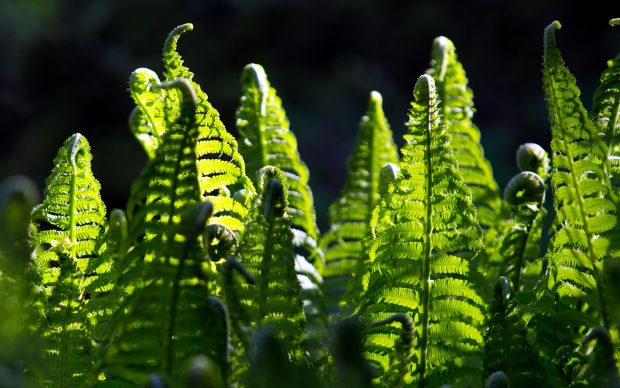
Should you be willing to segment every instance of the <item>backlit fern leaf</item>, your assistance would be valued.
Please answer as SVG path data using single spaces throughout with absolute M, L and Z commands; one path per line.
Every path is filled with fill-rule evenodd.
M 306 256 L 317 254 L 316 249 L 318 238 L 318 229 L 316 225 L 312 192 L 308 184 L 309 174 L 307 166 L 301 159 L 297 147 L 297 141 L 294 135 L 289 129 L 289 122 L 275 89 L 271 87 L 264 70 L 261 65 L 251 64 L 245 67 L 242 76 L 243 95 L 236 114 L 237 120 L 237 125 L 241 138 L 239 149 L 247 162 L 250 176 L 256 177 L 257 172 L 262 168 L 269 165 L 281 169 L 287 178 L 288 186 L 289 215 L 296 238 L 296 245 L 304 247 L 307 251 Z M 312 260 L 318 257 L 305 257 Z
M 347 287 L 356 264 L 363 256 L 362 241 L 367 234 L 371 213 L 380 197 L 379 190 L 379 180 L 381 168 L 387 163 L 397 163 L 398 156 L 389 125 L 382 109 L 382 98 L 379 93 L 373 91 L 370 96 L 367 112 L 360 122 L 360 128 L 354 148 L 348 163 L 348 176 L 340 198 L 330 206 L 329 215 L 330 229 L 321 238 L 320 245 L 325 255 L 325 265 L 322 271 L 324 282 L 323 287 L 331 313 L 338 311 L 338 305 Z M 341 303 L 340 307 L 344 308 L 345 304 Z
M 290 218 L 288 214 L 288 200 L 287 179 L 281 171 L 272 167 L 261 168 L 258 178 L 259 197 L 253 219 L 248 221 L 245 232 L 239 244 L 237 256 L 255 280 L 253 285 L 242 279 L 238 282 L 242 308 L 246 310 L 250 321 L 248 326 L 255 328 L 261 325 L 268 324 L 276 328 L 277 336 L 284 340 L 285 349 L 296 349 L 304 337 L 305 320 L 301 296 L 301 287 L 295 271 L 295 257 Z M 298 351 L 294 356 L 299 357 Z
M 618 239 L 616 205 L 611 199 L 608 170 L 607 147 L 595 126 L 591 123 L 579 98 L 580 93 L 574 77 L 567 68 L 556 44 L 555 31 L 561 27 L 557 20 L 544 29 L 543 86 L 548 108 L 552 134 L 552 171 L 553 205 L 556 214 L 546 255 L 548 266 L 536 290 L 537 302 L 532 306 L 534 314 L 530 324 L 534 329 L 536 344 L 541 352 L 541 363 L 545 370 L 547 381 L 557 384 L 569 385 L 577 379 L 578 371 L 585 362 L 585 358 L 574 352 L 585 329 L 598 325 L 609 327 L 609 299 L 606 295 L 603 267 L 606 261 L 616 260 Z
M 39 327 L 44 339 L 44 359 L 47 369 L 45 384 L 53 387 L 75 386 L 84 382 L 85 374 L 91 367 L 93 354 L 90 338 L 91 328 L 89 321 L 89 303 L 91 296 L 86 292 L 89 284 L 96 282 L 100 274 L 110 271 L 110 264 L 100 255 L 105 241 L 104 232 L 106 227 L 105 208 L 100 196 L 100 183 L 92 176 L 90 146 L 82 134 L 73 134 L 63 145 L 54 160 L 54 167 L 46 183 L 43 202 L 32 209 L 31 244 L 33 248 L 31 263 L 35 288 L 39 291 L 33 302 L 40 315 Z
M 162 239 L 166 240 L 159 253 L 145 269 L 141 284 L 134 284 L 138 289 L 133 292 L 125 314 L 117 325 L 116 333 L 105 355 L 103 369 L 109 377 L 120 378 L 139 384 L 145 383 L 152 373 L 161 373 L 177 379 L 192 355 L 204 354 L 219 362 L 218 367 L 224 372 L 227 368 L 223 342 L 227 343 L 227 336 L 223 336 L 227 322 L 221 320 L 209 298 L 209 272 L 204 270 L 202 260 L 204 252 L 199 241 L 200 233 L 212 211 L 209 201 L 186 206 L 179 224 L 171 224 Z
M 591 117 L 598 129 L 608 147 L 608 155 L 611 165 L 612 180 L 616 188 L 620 187 L 620 55 L 614 59 L 607 61 L 608 68 L 601 74 L 600 80 L 601 84 L 595 93 Z M 620 19 L 613 19 L 609 22 L 612 26 L 616 25 L 620 25 Z
M 482 252 L 481 230 L 478 224 L 469 189 L 464 183 L 449 145 L 450 139 L 442 122 L 434 79 L 424 74 L 417 80 L 407 125 L 410 131 L 405 136 L 406 144 L 403 148 L 399 174 L 373 213 L 371 224 L 371 235 L 368 241 L 368 257 L 363 278 L 365 293 L 361 296 L 358 311 L 366 322 L 380 321 L 398 313 L 408 314 L 413 318 L 415 326 L 413 350 L 406 383 L 416 381 L 419 386 L 437 386 L 458 381 L 462 378 L 479 379 L 482 336 L 479 327 L 483 320 L 484 303 L 472 285 L 472 260 Z M 367 358 L 378 367 L 377 378 L 384 374 L 389 365 L 389 357 L 399 335 L 395 326 L 370 327 L 366 340 Z
M 618 218 L 610 190 L 608 170 L 607 147 L 588 118 L 587 113 L 580 101 L 575 79 L 566 67 L 555 41 L 555 30 L 560 28 L 559 22 L 554 22 L 545 29 L 545 51 L 543 67 L 543 76 L 545 95 L 548 107 L 552 133 L 552 183 L 554 194 L 555 224 L 547 255 L 550 261 L 550 287 L 560 296 L 560 303 L 571 309 L 581 305 L 581 310 L 594 325 L 609 327 L 607 300 L 603 286 L 603 263 L 617 255 L 619 237 Z
M 542 208 L 545 196 L 545 184 L 541 177 L 531 171 L 523 171 L 512 178 L 506 187 L 504 194 L 504 198 L 511 216 L 502 226 L 504 230 L 499 245 L 499 253 L 502 259 L 499 271 L 501 275 L 510 279 L 515 290 L 519 291 L 522 287 L 527 265 L 537 260 L 540 255 L 540 242 L 542 230 L 542 216 L 544 212 Z
M 474 113 L 473 93 L 469 87 L 465 72 L 462 65 L 457 58 L 454 43 L 445 37 L 438 37 L 433 42 L 431 66 L 427 73 L 433 76 L 437 86 L 441 109 L 448 133 L 452 138 L 451 144 L 454 151 L 454 155 L 465 183 L 471 188 L 473 203 L 476 208 L 479 222 L 483 229 L 487 229 L 493 226 L 500 208 L 500 195 L 499 188 L 493 177 L 492 169 L 489 162 L 484 156 L 484 151 L 480 143 L 480 131 L 472 121 Z
M 183 33 L 192 29 L 192 24 L 183 24 L 174 29 L 169 35 L 164 46 L 163 54 L 164 70 L 165 79 L 169 81 L 182 77 L 188 80 L 194 89 L 197 99 L 196 114 L 196 125 L 198 129 L 198 136 L 195 144 L 196 160 L 198 172 L 198 179 L 202 200 L 212 202 L 214 211 L 210 223 L 221 223 L 236 232 L 240 232 L 246 219 L 249 204 L 236 201 L 228 194 L 244 190 L 251 196 L 255 191 L 252 183 L 245 173 L 245 163 L 238 150 L 237 141 L 225 128 L 220 119 L 219 114 L 208 101 L 208 97 L 198 84 L 192 81 L 194 74 L 181 64 L 184 62 L 176 50 L 178 40 Z
M 140 69 L 141 71 L 133 72 L 136 78 L 130 83 L 129 92 L 136 105 L 129 118 L 129 125 L 132 132 L 136 138 L 142 145 L 149 159 L 154 158 L 157 149 L 162 141 L 162 137 L 166 130 L 166 122 L 164 100 L 165 91 L 149 87 L 153 83 L 160 83 L 159 79 L 156 73 L 148 69 Z
M 174 107 L 177 100 L 170 89 L 180 90 L 182 98 L 176 121 L 169 123 L 154 157 L 143 171 L 132 190 L 133 202 L 141 206 L 130 208 L 128 240 L 132 246 L 123 260 L 123 272 L 115 287 L 127 294 L 121 296 L 122 304 L 114 321 L 115 333 L 112 342 L 105 348 L 96 371 L 105 371 L 108 376 L 122 378 L 139 384 L 145 382 L 151 373 L 161 373 L 178 378 L 188 357 L 198 354 L 208 354 L 215 341 L 210 335 L 211 311 L 207 296 L 217 288 L 206 279 L 214 273 L 204 261 L 205 253 L 199 238 L 213 209 L 210 203 L 202 203 L 198 181 L 195 146 L 199 136 L 195 113 L 197 100 L 191 84 L 183 78 L 169 83 L 155 84 L 151 87 L 165 89 L 166 105 Z
M 299 155 L 296 138 L 289 128 L 289 122 L 276 91 L 270 84 L 263 68 L 257 64 L 249 64 L 243 69 L 242 80 L 243 95 L 236 114 L 238 131 L 241 137 L 239 149 L 248 164 L 248 170 L 251 176 L 256 177 L 259 170 L 268 165 L 280 169 L 286 177 L 288 185 L 288 213 L 294 238 L 293 242 L 296 248 L 296 269 L 301 282 L 309 336 L 313 341 L 323 337 L 326 331 L 326 310 L 321 287 L 322 279 L 313 263 L 318 267 L 322 267 L 323 255 L 317 245 L 319 232 L 316 223 L 312 192 L 308 184 L 309 174 L 307 167 Z

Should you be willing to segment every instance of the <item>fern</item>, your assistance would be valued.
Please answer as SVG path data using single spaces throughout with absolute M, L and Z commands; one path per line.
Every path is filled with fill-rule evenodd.
M 304 336 L 305 318 L 302 304 L 300 283 L 296 275 L 294 264 L 295 258 L 291 222 L 288 213 L 288 195 L 287 180 L 281 171 L 272 167 L 265 167 L 259 171 L 258 182 L 260 197 L 254 217 L 247 225 L 245 233 L 238 249 L 239 260 L 244 265 L 255 280 L 255 284 L 251 285 L 242 279 L 239 284 L 242 307 L 248 312 L 249 323 L 253 328 L 268 323 L 276 329 L 286 349 L 297 348 Z
M 600 79 L 601 83 L 594 95 L 594 100 L 591 117 L 606 143 L 608 152 L 607 156 L 611 163 L 612 167 L 611 171 L 613 175 L 612 179 L 616 189 L 620 186 L 620 97 L 620 55 L 614 59 L 607 62 L 608 67 L 602 74 Z M 615 26 L 620 25 L 620 19 L 611 19 L 610 25 Z
M 194 27 L 190 24 L 183 24 L 174 29 L 169 35 L 164 45 L 163 56 L 165 81 L 170 82 L 178 78 L 186 78 L 194 90 L 196 98 L 195 123 L 198 133 L 193 148 L 196 156 L 195 161 L 198 170 L 197 175 L 202 201 L 211 201 L 215 210 L 210 222 L 223 224 L 237 232 L 241 232 L 247 213 L 248 203 L 235 201 L 228 193 L 244 190 L 252 196 L 255 191 L 251 182 L 245 174 L 245 164 L 237 148 L 237 143 L 233 136 L 226 131 L 216 110 L 211 106 L 199 85 L 192 81 L 193 75 L 183 64 L 183 60 L 176 51 L 178 40 L 182 34 Z M 137 103 L 140 114 L 129 121 L 140 124 L 134 132 L 141 133 L 144 147 L 154 149 L 160 145 L 162 136 L 179 117 L 182 98 L 177 90 L 162 92 L 160 88 L 152 88 L 160 82 L 158 76 L 148 69 L 137 69 L 130 80 L 130 91 Z
M 559 22 L 554 22 L 545 29 L 545 49 L 543 65 L 543 86 L 548 107 L 552 134 L 552 170 L 553 206 L 556 213 L 552 229 L 552 234 L 545 257 L 549 264 L 536 290 L 537 300 L 533 307 L 534 315 L 530 324 L 536 334 L 536 343 L 542 354 L 541 362 L 546 372 L 546 380 L 556 385 L 568 385 L 578 380 L 579 370 L 586 361 L 583 356 L 575 352 L 581 333 L 587 328 L 597 325 L 609 326 L 609 309 L 602 269 L 606 261 L 612 260 L 618 239 L 616 204 L 611 199 L 607 148 L 580 101 L 575 79 L 566 67 L 555 42 L 555 30 L 560 28 Z
M 539 247 L 542 230 L 542 219 L 543 211 L 542 207 L 545 196 L 545 184 L 541 177 L 531 171 L 524 171 L 513 177 L 506 187 L 504 197 L 512 217 L 505 223 L 503 237 L 499 245 L 499 252 L 503 259 L 499 272 L 510 279 L 516 291 L 522 289 L 524 272 L 527 266 L 539 257 L 540 251 Z
M 481 231 L 476 219 L 469 191 L 457 167 L 449 145 L 449 137 L 442 123 L 435 84 L 432 77 L 424 75 L 418 79 L 414 91 L 414 98 L 409 114 L 408 131 L 400 165 L 400 173 L 374 212 L 371 223 L 371 236 L 368 242 L 368 257 L 363 278 L 365 292 L 358 310 L 366 322 L 380 321 L 398 313 L 410 314 L 415 322 L 415 336 L 409 372 L 405 378 L 408 384 L 414 381 L 420 386 L 437 386 L 462 377 L 478 375 L 476 363 L 463 362 L 478 356 L 482 345 L 482 336 L 479 327 L 483 319 L 483 302 L 470 282 L 471 262 L 482 250 Z M 376 364 L 379 377 L 386 373 L 389 366 L 389 356 L 398 336 L 395 327 L 371 328 L 366 340 L 368 358 Z
M 156 151 L 162 141 L 162 137 L 166 129 L 166 112 L 164 102 L 165 93 L 162 89 L 150 88 L 153 83 L 158 84 L 160 81 L 156 73 L 146 68 L 142 68 L 133 72 L 134 76 L 130 83 L 129 91 L 132 98 L 137 105 L 131 113 L 129 119 L 129 125 L 132 132 L 136 138 L 142 145 L 149 159 L 153 159 Z
M 75 134 L 65 141 L 54 161 L 54 167 L 46 183 L 43 202 L 35 207 L 32 212 L 31 241 L 33 249 L 31 265 L 34 276 L 34 284 L 39 293 L 35 295 L 34 304 L 40 315 L 40 329 L 45 342 L 43 352 L 48 371 L 44 379 L 47 386 L 76 386 L 84 381 L 86 371 L 90 369 L 93 357 L 90 339 L 91 327 L 88 322 L 90 297 L 87 291 L 89 284 L 96 281 L 100 274 L 109 270 L 111 266 L 99 256 L 103 248 L 106 224 L 105 207 L 100 197 L 100 184 L 92 175 L 90 147 L 86 139 L 81 134 Z
M 544 382 L 538 362 L 537 352 L 528 344 L 526 324 L 516 300 L 511 282 L 506 277 L 502 276 L 496 286 L 493 300 L 489 308 L 488 328 L 485 337 L 485 375 L 501 370 L 510 380 L 513 385 L 519 387 L 528 385 L 539 386 Z
M 177 89 L 182 92 L 182 106 L 177 119 L 168 126 L 153 160 L 149 162 L 133 189 L 133 196 L 145 198 L 134 202 L 144 204 L 130 212 L 128 239 L 133 245 L 123 261 L 123 273 L 115 286 L 128 294 L 121 297 L 123 304 L 114 320 L 116 334 L 111 344 L 106 347 L 96 370 L 105 370 L 109 376 L 118 376 L 137 383 L 145 382 L 150 373 L 164 373 L 178 378 L 183 364 L 189 356 L 208 351 L 214 340 L 209 336 L 210 308 L 207 299 L 210 290 L 214 291 L 215 285 L 207 286 L 207 277 L 211 270 L 203 265 L 203 250 L 197 239 L 212 210 L 210 203 L 196 205 L 201 200 L 196 160 L 195 145 L 199 135 L 195 112 L 197 99 L 189 82 L 183 79 L 153 86 L 158 88 Z M 185 212 L 185 221 L 179 216 Z M 174 94 L 166 93 L 167 99 Z
M 270 84 L 263 68 L 256 64 L 249 64 L 244 69 L 242 75 L 242 84 L 243 94 L 236 114 L 240 140 L 239 148 L 244 158 L 248 163 L 250 174 L 258 179 L 257 174 L 260 168 L 270 165 L 282 170 L 287 178 L 288 186 L 288 209 L 296 250 L 296 269 L 302 285 L 302 291 L 307 321 L 308 339 L 317 342 L 326 335 L 325 304 L 321 290 L 322 279 L 315 266 L 322 267 L 323 253 L 317 246 L 319 232 L 316 224 L 312 192 L 308 185 L 309 173 L 297 150 L 297 140 L 289 128 L 289 122 L 276 91 Z
M 382 96 L 377 92 L 371 92 L 366 115 L 361 118 L 359 133 L 352 153 L 348 163 L 348 176 L 339 199 L 331 205 L 329 212 L 330 229 L 321 238 L 320 246 L 325 253 L 325 267 L 321 269 L 324 280 L 323 286 L 331 314 L 346 306 L 341 299 L 347 287 L 356 264 L 363 255 L 362 240 L 367 235 L 371 213 L 379 199 L 380 173 L 382 167 L 387 163 L 397 163 L 398 157 L 390 128 L 382 108 Z
M 144 271 L 143 281 L 132 295 L 126 311 L 117 327 L 116 335 L 105 353 L 104 364 L 98 367 L 107 373 L 108 377 L 126 380 L 139 384 L 145 382 L 151 373 L 160 373 L 177 379 L 191 355 L 205 354 L 220 362 L 219 366 L 225 377 L 227 368 L 225 351 L 227 337 L 225 328 L 227 324 L 222 312 L 208 298 L 207 276 L 201 262 L 202 253 L 198 238 L 212 210 L 212 205 L 208 202 L 187 205 L 179 223 L 170 225 L 164 236 L 166 243 L 159 253 Z
M 426 72 L 434 77 L 437 87 L 441 111 L 451 137 L 454 156 L 457 161 L 465 183 L 470 187 L 473 201 L 481 227 L 488 229 L 493 226 L 500 209 L 500 199 L 499 188 L 493 177 L 492 171 L 489 161 L 484 158 L 484 152 L 480 143 L 480 132 L 472 121 L 474 112 L 473 93 L 467 85 L 468 81 L 462 65 L 457 58 L 454 44 L 448 38 L 440 37 L 433 41 L 431 68 Z
M 550 287 L 560 296 L 560 303 L 574 309 L 583 304 L 587 306 L 579 309 L 584 315 L 582 320 L 609 328 L 607 300 L 603 286 L 602 265 L 617 251 L 618 233 L 616 208 L 610 192 L 607 153 L 607 148 L 596 129 L 588 119 L 586 111 L 579 99 L 579 91 L 572 76 L 566 67 L 555 42 L 555 30 L 560 28 L 559 22 L 554 22 L 545 29 L 545 51 L 543 67 L 543 76 L 545 95 L 549 111 L 549 120 L 551 124 L 553 157 L 552 178 L 556 216 L 553 235 L 550 241 L 548 255 L 550 262 Z

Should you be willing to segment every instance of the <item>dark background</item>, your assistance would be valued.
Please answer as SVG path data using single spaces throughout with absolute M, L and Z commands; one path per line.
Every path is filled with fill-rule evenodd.
M 124 207 L 131 183 L 144 165 L 146 156 L 127 128 L 127 117 L 133 105 L 126 90 L 128 76 L 136 67 L 148 67 L 161 73 L 161 49 L 168 32 L 179 23 L 193 22 L 195 29 L 181 38 L 180 51 L 230 131 L 235 133 L 234 114 L 240 94 L 239 76 L 243 65 L 254 61 L 263 65 L 283 100 L 303 157 L 310 169 L 320 227 L 326 230 L 326 207 L 336 198 L 344 180 L 347 159 L 371 89 L 383 93 L 385 110 L 400 147 L 402 136 L 413 83 L 428 66 L 432 38 L 443 34 L 454 41 L 474 91 L 477 110 L 475 120 L 482 132 L 482 141 L 501 188 L 516 171 L 513 152 L 521 142 L 536 141 L 548 149 L 549 131 L 541 84 L 542 32 L 554 18 L 563 22 L 557 41 L 583 92 L 583 100 L 588 108 L 606 61 L 620 53 L 620 28 L 610 29 L 608 20 L 620 16 L 620 1 L 606 1 L 514 0 L 438 1 L 372 0 L 228 0 L 126 1 L 0 0 L 0 179 L 15 173 L 27 174 L 42 186 L 52 167 L 52 159 L 65 138 L 78 130 L 88 138 L 94 153 L 93 168 L 109 208 Z

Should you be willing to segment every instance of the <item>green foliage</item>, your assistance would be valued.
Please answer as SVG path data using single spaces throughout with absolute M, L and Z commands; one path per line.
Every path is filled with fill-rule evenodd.
M 590 116 L 592 120 L 602 135 L 603 139 L 607 146 L 608 152 L 607 156 L 611 164 L 612 172 L 612 180 L 616 189 L 620 186 L 620 77 L 620 55 L 614 59 L 607 62 L 608 67 L 601 75 L 600 80 L 601 84 L 595 93 L 593 107 Z M 620 25 L 620 19 L 612 19 L 609 25 L 616 26 Z
M 451 145 L 457 162 L 464 181 L 470 188 L 473 202 L 476 208 L 479 224 L 485 229 L 492 227 L 500 209 L 500 199 L 499 188 L 494 179 L 490 163 L 484 157 L 484 152 L 480 142 L 480 132 L 472 121 L 474 113 L 473 94 L 468 85 L 468 81 L 462 64 L 458 61 L 454 44 L 447 37 L 437 37 L 433 43 L 431 58 L 431 68 L 426 72 L 434 77 L 437 87 L 439 104 L 448 133 L 452 140 Z
M 372 91 L 370 97 L 366 114 L 362 117 L 359 131 L 354 148 L 348 163 L 348 176 L 339 199 L 331 205 L 329 212 L 330 229 L 321 237 L 321 247 L 325 253 L 325 266 L 322 270 L 325 294 L 332 314 L 338 310 L 338 305 L 343 310 L 347 303 L 341 299 L 348 285 L 359 258 L 363 256 L 362 241 L 369 231 L 369 223 L 372 211 L 380 198 L 379 188 L 381 168 L 387 163 L 397 163 L 398 157 L 390 128 L 382 108 L 382 98 L 379 93 Z
M 17 177 L 4 182 L 0 193 L 0 386 L 85 386 L 320 387 L 483 386 L 618 387 L 620 288 L 618 174 L 618 59 L 609 62 L 590 113 L 582 106 L 576 84 L 555 44 L 556 21 L 545 30 L 543 84 L 551 129 L 552 164 L 543 148 L 528 142 L 517 149 L 518 173 L 508 184 L 501 201 L 474 124 L 472 94 L 452 43 L 443 36 L 435 40 L 430 71 L 416 81 L 400 163 L 378 92 L 372 92 L 349 163 L 348 177 L 340 197 L 330 208 L 330 230 L 319 238 L 306 169 L 280 101 L 260 65 L 248 65 L 242 74 L 243 95 L 237 115 L 241 144 L 228 132 L 177 52 L 178 38 L 193 26 L 186 23 L 173 30 L 164 44 L 164 79 L 142 67 L 132 73 L 128 88 L 136 107 L 130 115 L 130 128 L 147 153 L 148 162 L 132 187 L 126 210 L 114 209 L 108 218 L 90 167 L 91 151 L 83 135 L 72 135 L 59 150 L 41 202 L 31 210 L 38 195 L 31 182 Z M 551 195 L 554 213 L 547 250 L 542 252 L 545 195 Z M 322 291 L 326 291 L 331 311 L 323 308 Z M 324 326 L 329 319 L 334 324 L 331 337 Z M 259 192 L 244 172 L 246 163 Z
M 259 180 L 258 173 L 264 166 L 272 166 L 281 170 L 286 175 L 288 190 L 288 209 L 293 237 L 293 243 L 296 248 L 296 268 L 302 284 L 302 293 L 308 326 L 309 337 L 314 340 L 325 335 L 325 305 L 321 288 L 322 279 L 314 265 L 322 266 L 323 254 L 317 246 L 319 232 L 316 223 L 312 192 L 308 185 L 309 173 L 307 167 L 300 157 L 295 136 L 289 129 L 289 122 L 276 91 L 270 84 L 263 68 L 257 64 L 249 64 L 244 68 L 241 79 L 243 94 L 236 115 L 240 139 L 239 149 L 244 159 L 248 161 L 248 169 L 256 184 Z
M 415 337 L 409 370 L 405 379 L 408 384 L 414 381 L 421 386 L 437 386 L 475 372 L 476 366 L 465 361 L 479 355 L 482 343 L 481 324 L 484 319 L 484 304 L 470 280 L 472 260 L 482 252 L 481 230 L 476 220 L 469 189 L 464 183 L 449 145 L 449 137 L 442 122 L 434 79 L 426 75 L 419 78 L 414 89 L 414 97 L 409 114 L 408 131 L 400 165 L 400 173 L 373 213 L 363 280 L 364 291 L 358 311 L 366 322 L 380 321 L 398 313 L 410 314 L 415 322 Z M 389 357 L 399 335 L 396 328 L 392 325 L 371 328 L 366 339 L 367 357 L 376 363 L 379 377 L 387 372 L 390 364 Z
M 295 271 L 295 259 L 291 218 L 288 214 L 288 194 L 287 179 L 281 170 L 271 167 L 265 167 L 258 172 L 258 184 L 260 199 L 257 203 L 254 217 L 248 222 L 245 233 L 239 245 L 238 256 L 245 267 L 255 280 L 255 285 L 248 284 L 243 278 L 239 283 L 241 307 L 245 309 L 253 327 L 267 323 L 277 330 L 278 336 L 283 340 L 282 345 L 287 349 L 297 348 L 304 336 L 305 320 L 301 296 L 301 287 Z M 299 351 L 294 357 L 299 358 Z
M 44 342 L 42 353 L 46 368 L 45 384 L 55 386 L 78 385 L 83 382 L 93 360 L 93 351 L 90 338 L 92 327 L 90 319 L 97 320 L 89 310 L 89 301 L 102 287 L 92 287 L 100 275 L 111 270 L 112 263 L 103 259 L 101 255 L 105 241 L 105 207 L 100 196 L 100 183 L 92 176 L 90 146 L 82 134 L 75 134 L 66 141 L 54 160 L 54 167 L 46 182 L 43 202 L 35 207 L 32 212 L 31 235 L 33 284 L 37 291 L 33 298 L 33 303 L 39 317 L 39 325 Z
M 508 206 L 511 216 L 504 224 L 503 238 L 499 244 L 499 252 L 502 258 L 500 273 L 510 279 L 515 289 L 520 290 L 523 284 L 522 278 L 528 264 L 540 256 L 540 247 L 541 227 L 543 211 L 542 207 L 545 196 L 545 184 L 541 177 L 535 173 L 528 171 L 523 171 L 511 179 L 504 192 L 504 199 Z
M 572 75 L 566 67 L 555 42 L 555 30 L 560 28 L 560 24 L 554 21 L 545 31 L 545 52 L 543 66 L 543 81 L 552 133 L 552 182 L 554 193 L 553 205 L 556 212 L 554 228 L 547 255 L 550 263 L 549 287 L 560 296 L 559 304 L 574 309 L 579 304 L 584 322 L 590 322 L 589 326 L 600 325 L 609 328 L 608 309 L 603 282 L 602 266 L 605 260 L 612 260 L 618 248 L 618 224 L 617 205 L 609 184 L 609 161 L 607 157 L 607 148 L 594 125 L 589 121 L 587 113 L 579 99 L 579 90 Z

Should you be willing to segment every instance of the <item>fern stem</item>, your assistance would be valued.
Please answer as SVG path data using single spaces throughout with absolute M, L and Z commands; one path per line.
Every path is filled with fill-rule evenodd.
M 432 227 L 432 191 L 433 185 L 432 174 L 433 172 L 431 154 L 432 108 L 429 103 L 426 114 L 428 135 L 426 137 L 426 151 L 425 155 L 426 175 L 426 199 L 425 203 L 426 211 L 426 217 L 424 237 L 424 259 L 422 281 L 423 279 L 422 314 L 422 326 L 421 349 L 420 374 L 419 387 L 422 388 L 426 386 L 427 353 L 429 324 L 430 294 L 431 281 L 430 275 L 431 241 Z M 428 75 L 424 75 L 419 78 L 418 84 L 426 88 L 424 92 L 427 96 L 430 95 L 432 78 Z

